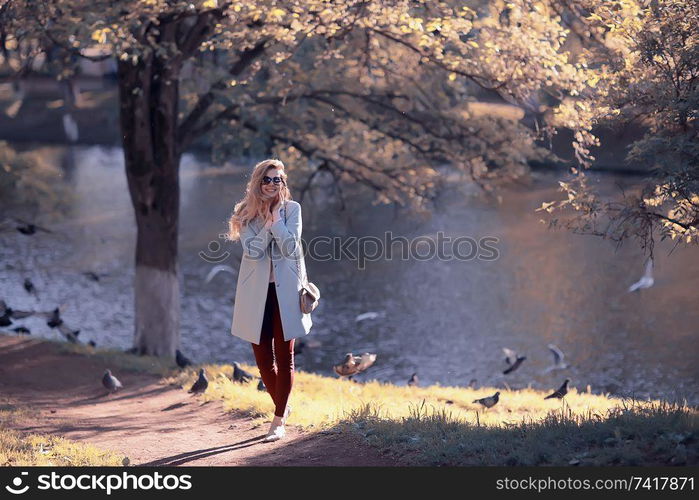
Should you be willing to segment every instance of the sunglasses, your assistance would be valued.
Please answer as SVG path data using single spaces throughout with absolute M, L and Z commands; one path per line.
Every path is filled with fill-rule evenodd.
M 280 177 L 276 176 L 274 177 L 264 176 L 262 180 L 263 184 L 266 185 L 271 183 L 272 181 L 276 185 L 281 184 L 284 180 Z

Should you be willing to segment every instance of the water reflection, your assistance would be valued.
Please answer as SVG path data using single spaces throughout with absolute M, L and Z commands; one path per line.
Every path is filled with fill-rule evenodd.
M 655 286 L 630 295 L 625 289 L 643 273 L 643 255 L 632 243 L 615 250 L 614 244 L 597 238 L 547 230 L 533 210 L 543 201 L 557 197 L 554 177 L 542 177 L 532 186 L 507 195 L 502 206 L 492 206 L 457 192 L 445 193 L 431 219 L 416 222 L 405 217 L 399 209 L 363 203 L 359 212 L 336 214 L 322 202 L 304 201 L 304 239 L 327 234 L 372 234 L 382 237 L 385 231 L 412 237 L 443 232 L 450 236 L 497 237 L 498 260 L 367 261 L 365 270 L 358 270 L 356 262 L 307 262 L 311 279 L 320 286 L 324 298 L 314 314 L 313 337 L 323 343 L 320 348 L 306 350 L 296 358 L 299 369 L 327 374 L 346 352 L 376 352 L 379 360 L 366 376 L 404 384 L 415 370 L 423 384 L 466 385 L 474 377 L 479 385 L 554 388 L 568 375 L 580 391 L 590 384 L 594 392 L 687 399 L 697 404 L 696 386 L 698 381 L 696 327 L 699 322 L 696 249 L 677 249 L 669 257 L 670 242 L 656 246 Z M 133 253 L 136 229 L 119 148 L 78 147 L 59 151 L 46 148 L 46 156 L 68 170 L 63 180 L 76 189 L 69 216 L 53 226 L 62 237 L 42 236 L 29 238 L 13 233 L 0 234 L 0 282 L 13 307 L 47 309 L 63 304 L 67 323 L 82 329 L 81 340 L 94 339 L 99 346 L 129 347 L 133 321 Z M 203 279 L 212 266 L 197 255 L 215 240 L 232 256 L 225 262 L 237 269 L 241 246 L 219 240 L 234 203 L 243 196 L 248 168 L 234 165 L 223 172 L 192 156 L 185 156 L 181 167 L 182 191 L 180 242 L 183 350 L 198 361 L 229 362 L 237 360 L 253 363 L 251 346 L 229 334 L 236 277 L 223 272 L 207 285 Z M 554 343 L 564 351 L 571 368 L 559 372 L 543 373 L 552 360 L 546 344 Z M 504 377 L 503 346 L 527 355 L 527 359 L 517 371 Z M 26 320 L 35 335 L 54 336 L 40 320 Z M 39 299 L 28 296 L 21 287 L 26 276 L 39 287 Z M 375 319 L 355 322 L 355 316 L 368 310 L 386 313 Z M 80 274 L 88 269 L 109 275 L 94 283 Z

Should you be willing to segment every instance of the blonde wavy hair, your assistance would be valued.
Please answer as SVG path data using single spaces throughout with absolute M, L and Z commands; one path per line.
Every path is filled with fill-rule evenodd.
M 254 168 L 247 184 L 244 198 L 235 205 L 233 212 L 228 222 L 229 229 L 228 234 L 228 239 L 232 241 L 239 238 L 242 227 L 248 224 L 259 216 L 260 220 L 264 220 L 270 212 L 271 206 L 279 200 L 283 201 L 292 199 L 290 192 L 287 186 L 287 177 L 284 164 L 279 159 L 267 159 L 256 164 Z M 277 197 L 271 200 L 264 199 L 261 188 L 262 180 L 268 170 L 276 168 L 280 169 L 283 182 L 282 181 Z

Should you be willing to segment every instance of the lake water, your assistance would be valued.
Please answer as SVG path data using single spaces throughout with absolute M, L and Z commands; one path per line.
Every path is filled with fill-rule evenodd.
M 376 352 L 377 364 L 361 377 L 403 384 L 416 371 L 422 384 L 467 385 L 473 378 L 478 386 L 557 388 L 566 376 L 576 388 L 627 396 L 698 402 L 699 251 L 695 248 L 675 248 L 670 241 L 656 245 L 655 286 L 632 294 L 626 289 L 643 274 L 644 255 L 631 241 L 618 249 L 609 240 L 546 229 L 534 208 L 559 196 L 555 176 L 539 174 L 531 185 L 508 192 L 499 206 L 455 189 L 441 196 L 431 217 L 410 219 L 403 210 L 361 202 L 340 213 L 328 187 L 314 191 L 314 197 L 303 200 L 305 241 L 315 236 L 383 235 L 387 231 L 408 237 L 443 235 L 496 238 L 497 260 L 380 260 L 367 262 L 363 270 L 352 260 L 322 262 L 306 257 L 310 277 L 322 291 L 321 305 L 313 312 L 314 326 L 309 336 L 322 344 L 297 356 L 297 369 L 330 375 L 346 352 Z M 68 214 L 50 226 L 56 234 L 39 233 L 29 237 L 14 231 L 0 233 L 0 296 L 16 309 L 50 310 L 61 304 L 66 324 L 81 329 L 80 340 L 93 340 L 102 347 L 130 348 L 133 331 L 133 294 L 135 226 L 120 149 L 99 147 L 42 147 L 42 157 L 62 169 L 57 182 L 72 188 Z M 241 198 L 251 164 L 219 169 L 187 155 L 181 167 L 182 194 L 180 232 L 182 350 L 198 362 L 255 362 L 249 344 L 229 334 L 237 277 L 223 272 L 206 285 L 204 279 L 212 265 L 198 254 L 232 253 L 224 262 L 237 270 L 241 246 L 219 239 L 235 202 Z M 520 369 L 504 376 L 503 346 L 528 356 Z M 565 352 L 570 368 L 546 373 L 552 357 L 546 346 L 552 342 Z M 42 337 L 56 337 L 39 317 L 16 321 Z M 27 294 L 21 285 L 29 277 L 37 287 L 38 297 Z M 87 279 L 82 273 L 88 270 L 106 274 L 98 283 Z M 377 318 L 356 322 L 356 315 L 371 311 L 380 313 Z

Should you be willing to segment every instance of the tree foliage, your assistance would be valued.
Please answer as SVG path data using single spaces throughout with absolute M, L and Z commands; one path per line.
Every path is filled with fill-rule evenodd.
M 601 43 L 586 50 L 585 58 L 597 71 L 596 92 L 580 104 L 593 112 L 592 123 L 599 124 L 638 121 L 647 128 L 644 137 L 633 143 L 626 158 L 628 162 L 650 167 L 651 178 L 636 191 L 624 194 L 621 200 L 605 200 L 589 185 L 584 170 L 577 170 L 570 181 L 560 183 L 567 199 L 542 204 L 541 210 L 558 213 L 562 209 L 572 209 L 576 215 L 565 220 L 565 225 L 579 232 L 597 234 L 620 242 L 629 237 L 635 237 L 652 254 L 655 233 L 660 234 L 661 239 L 669 238 L 686 243 L 697 243 L 699 236 L 699 120 L 699 0 L 655 0 L 648 2 L 633 0 L 617 0 L 608 2 L 588 2 L 585 6 L 589 11 L 590 30 Z
M 179 0 L 9 0 L 3 8 L 3 44 L 37 61 L 45 47 L 60 48 L 63 54 L 85 56 L 97 46 L 123 63 L 136 65 L 159 76 L 161 85 L 178 84 L 177 143 L 180 152 L 204 134 L 224 154 L 257 147 L 272 148 L 309 184 L 317 174 L 331 175 L 337 187 L 356 182 L 374 189 L 378 201 L 414 202 L 417 207 L 432 195 L 440 179 L 436 165 L 448 163 L 488 190 L 497 183 L 526 173 L 528 161 L 547 155 L 535 142 L 561 125 L 575 130 L 580 160 L 587 161 L 586 147 L 595 141 L 589 130 L 591 111 L 575 104 L 591 90 L 594 72 L 569 55 L 564 45 L 570 30 L 565 24 L 575 14 L 555 1 L 541 0 L 484 1 L 348 0 L 183 1 Z M 504 100 L 528 112 L 524 120 L 468 105 L 482 101 L 492 103 Z M 153 88 L 132 88 L 134 94 L 150 92 Z M 63 65 L 64 77 L 70 74 L 70 65 Z M 152 129 L 155 141 L 161 131 Z

